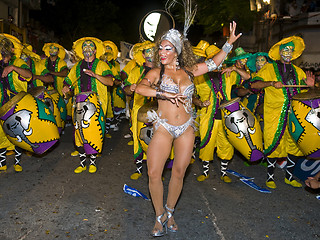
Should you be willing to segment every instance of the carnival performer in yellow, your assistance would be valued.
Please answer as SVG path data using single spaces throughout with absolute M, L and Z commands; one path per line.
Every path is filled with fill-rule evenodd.
M 221 164 L 220 171 L 220 179 L 228 184 L 231 180 L 226 173 L 227 165 L 232 158 L 234 153 L 234 149 L 230 142 L 226 138 L 222 124 L 221 115 L 219 108 L 220 103 L 223 98 L 220 89 L 222 86 L 221 77 L 221 73 L 216 71 L 217 72 L 209 72 L 194 79 L 194 83 L 200 100 L 200 104 L 194 103 L 201 108 L 198 112 L 199 118 L 200 144 L 199 159 L 202 161 L 203 173 L 197 177 L 197 180 L 201 182 L 209 178 L 209 166 L 214 157 L 214 152 L 216 152 Z M 221 50 L 214 45 L 209 45 L 202 54 L 200 51 L 194 51 L 196 55 L 200 55 L 206 57 L 206 59 L 210 59 Z
M 267 157 L 268 165 L 268 177 L 266 183 L 267 187 L 272 188 L 277 188 L 274 179 L 274 173 L 277 159 L 286 157 L 288 161 L 286 169 L 285 179 L 285 183 L 294 187 L 301 187 L 302 185 L 292 177 L 295 165 L 299 158 L 303 156 L 297 145 L 289 133 L 287 124 L 290 101 L 294 95 L 302 91 L 300 87 L 287 87 L 284 85 L 303 85 L 314 86 L 314 78 L 310 77 L 307 78 L 306 75 L 302 69 L 294 65 L 291 61 L 299 57 L 302 53 L 305 47 L 303 39 L 296 36 L 293 36 L 283 39 L 274 45 L 269 51 L 269 57 L 276 62 L 268 63 L 258 72 L 251 85 L 252 89 L 264 89 L 265 92 L 264 97 L 264 152 Z
M 114 84 L 110 89 L 109 100 L 109 106 L 107 111 L 106 126 L 106 132 L 108 132 L 108 127 L 115 131 L 119 131 L 119 125 L 121 120 L 120 117 L 125 114 L 126 101 L 125 94 L 122 87 L 122 81 L 120 75 L 120 65 L 117 59 L 119 51 L 116 45 L 111 41 L 104 41 L 103 43 L 106 49 L 106 52 L 102 58 L 108 64 L 113 76 Z
M 55 89 L 56 89 L 61 96 L 63 95 L 62 92 L 63 85 L 64 83 L 64 79 L 67 75 L 69 71 L 67 64 L 64 60 L 66 54 L 65 50 L 62 46 L 57 43 L 46 43 L 43 47 L 43 51 L 47 57 L 46 59 L 41 60 L 41 61 L 46 67 L 49 71 L 52 76 L 53 76 L 54 80 L 53 84 L 51 83 L 45 83 L 44 85 L 48 90 Z M 67 111 L 67 114 L 66 121 L 71 121 L 72 103 L 70 99 L 68 101 L 66 98 L 65 102 Z
M 248 57 L 246 64 L 248 69 L 250 70 L 250 79 L 245 80 L 241 85 L 233 85 L 231 97 L 233 98 L 237 97 L 241 97 L 241 100 L 246 107 L 254 114 L 260 123 L 263 130 L 263 99 L 264 93 L 263 89 L 259 90 L 253 89 L 250 88 L 251 79 L 255 77 L 260 69 L 266 64 L 273 61 L 268 57 L 268 53 L 262 52 L 257 52 Z
M 233 65 L 222 70 L 222 77 L 225 84 L 223 86 L 222 91 L 223 91 L 227 101 L 234 97 L 232 94 L 232 90 L 236 87 L 242 85 L 244 81 L 250 79 L 250 75 L 248 71 L 246 69 L 246 64 L 247 60 L 251 55 L 251 54 L 244 51 L 243 48 L 239 47 L 233 52 L 235 52 L 235 56 L 228 61 L 229 64 L 234 64 Z
M 225 100 L 228 101 L 232 99 L 232 89 L 236 86 L 241 85 L 244 81 L 249 79 L 250 78 L 250 74 L 246 71 L 245 67 L 248 57 L 252 55 L 248 53 L 247 53 L 240 47 L 238 47 L 235 51 L 235 57 L 231 58 L 228 62 L 234 64 L 230 67 L 228 67 L 222 70 L 221 74 L 222 78 L 222 86 L 221 90 L 223 94 Z
M 257 52 L 250 56 L 247 61 L 246 65 L 250 71 L 251 79 L 245 81 L 245 82 L 242 84 L 243 88 L 239 88 L 236 93 L 237 96 L 243 97 L 242 101 L 247 108 L 256 116 L 259 121 L 263 121 L 263 101 L 264 91 L 262 90 L 256 92 L 251 90 L 250 89 L 250 82 L 252 78 L 254 78 L 262 67 L 266 64 L 271 62 L 273 61 L 269 58 L 268 53 L 262 52 Z
M 32 80 L 28 82 L 28 89 L 30 89 L 39 86 L 44 86 L 44 84 L 49 83 L 53 83 L 54 79 L 47 68 L 46 67 L 40 60 L 41 60 L 40 56 L 32 51 L 32 46 L 28 44 L 23 44 L 23 47 L 22 52 L 20 57 L 27 63 L 29 67 L 32 72 Z
M 235 51 L 235 56 L 228 61 L 229 65 L 231 62 L 233 65 L 229 67 L 225 68 L 218 74 L 214 77 L 219 79 L 214 81 L 216 81 L 216 87 L 220 90 L 219 94 L 221 97 L 218 107 L 223 103 L 232 99 L 231 95 L 233 86 L 241 85 L 245 80 L 250 78 L 250 74 L 246 72 L 245 67 L 244 68 L 247 58 L 251 55 L 245 52 L 240 46 Z M 228 166 L 233 157 L 234 153 L 234 148 L 228 140 L 225 135 L 221 119 L 221 111 L 218 110 L 217 114 L 215 121 L 216 126 L 212 126 L 216 132 L 217 136 L 217 140 L 216 144 L 217 150 L 220 154 L 219 158 L 221 159 L 220 166 L 221 178 L 224 182 L 229 183 L 232 181 L 230 177 L 227 176 L 227 172 Z M 204 180 L 209 177 L 204 174 L 198 177 L 198 181 Z M 208 165 L 204 161 L 204 172 Z M 206 146 L 205 145 L 208 140 L 202 142 L 202 146 Z M 226 59 L 222 65 L 226 65 Z M 211 154 L 207 156 L 211 156 Z
M 145 128 L 149 127 L 145 124 L 138 130 L 138 122 L 137 118 L 139 109 L 145 104 L 151 101 L 153 98 L 148 98 L 141 95 L 135 93 L 135 88 L 148 72 L 152 69 L 153 65 L 154 44 L 149 41 L 146 41 L 138 45 L 140 46 L 134 50 L 136 51 L 134 54 L 138 64 L 130 73 L 127 79 L 124 84 L 125 85 L 124 90 L 129 96 L 133 94 L 133 105 L 131 113 L 131 130 L 133 137 L 134 156 L 134 160 L 136 165 L 136 171 L 131 175 L 131 179 L 136 180 L 142 176 L 142 167 L 143 159 L 146 159 L 145 153 L 139 141 L 139 131 L 141 128 Z
M 121 80 L 124 82 L 126 81 L 131 71 L 138 65 L 140 65 L 141 66 L 144 62 L 142 58 L 142 61 L 141 59 L 136 57 L 137 49 L 139 49 L 139 47 L 141 43 L 135 43 L 130 51 L 130 58 L 132 54 L 132 59 L 127 63 L 121 71 L 120 76 L 121 76 Z M 142 62 L 140 62 L 141 60 Z
M 66 62 L 64 60 L 65 56 L 65 52 L 64 48 L 60 45 L 56 43 L 45 43 L 42 49 L 45 54 L 47 58 L 42 60 L 43 63 L 49 71 L 51 75 L 52 75 L 54 79 L 54 83 L 53 88 L 57 90 L 58 91 L 60 95 L 62 95 L 62 91 L 64 80 L 68 73 L 68 70 Z
M 1 76 L 0 91 L 1 89 L 0 97 L 1 101 L 0 106 L 2 106 L 6 103 L 13 97 L 21 91 L 27 91 L 27 82 L 31 80 L 32 74 L 27 64 L 20 58 L 22 47 L 21 42 L 15 37 L 11 35 L 7 34 L 0 34 L 0 48 L 1 52 L 0 69 Z M 22 149 L 16 146 L 14 147 L 10 141 L 7 138 L 3 130 L 2 126 L 0 126 L 0 171 L 5 171 L 7 168 L 6 159 L 6 155 L 7 149 L 15 149 L 15 161 L 14 168 L 16 172 L 21 172 L 23 169 L 20 162 L 21 161 Z
M 128 82 L 128 78 L 131 72 L 134 68 L 138 66 L 142 66 L 145 61 L 143 57 L 142 59 L 141 57 L 138 50 L 141 43 L 137 43 L 135 44 L 134 44 L 130 51 L 130 58 L 132 58 L 124 67 L 121 71 L 120 75 L 123 82 L 123 87 L 124 91 L 127 90 L 127 92 L 125 92 L 126 96 L 126 111 L 129 111 L 125 115 L 130 116 L 132 108 L 133 99 L 133 95 L 128 85 L 132 85 Z M 124 137 L 128 138 L 132 137 L 131 126 L 131 119 L 129 116 L 129 119 L 130 133 Z M 128 145 L 133 145 L 133 140 L 132 140 L 128 142 Z
M 74 101 L 75 109 L 73 113 L 73 118 L 75 130 L 75 144 L 79 153 L 80 161 L 80 166 L 73 171 L 76 173 L 80 173 L 86 170 L 86 158 L 88 154 L 90 158 L 89 171 L 91 173 L 95 173 L 97 169 L 96 164 L 96 155 L 102 151 L 105 126 L 105 116 L 108 104 L 108 95 L 107 86 L 113 86 L 112 74 L 106 62 L 99 60 L 99 59 L 105 50 L 102 41 L 93 37 L 84 37 L 74 42 L 73 48 L 78 56 L 83 59 L 73 66 L 65 80 L 65 85 L 62 91 L 65 96 L 70 90 L 74 90 L 75 99 Z

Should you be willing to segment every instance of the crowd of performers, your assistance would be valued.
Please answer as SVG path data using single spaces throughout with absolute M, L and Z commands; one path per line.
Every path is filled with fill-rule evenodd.
M 1 75 L 0 92 L 1 105 L 0 116 L 2 122 L 0 130 L 0 171 L 7 170 L 6 155 L 15 153 L 14 169 L 18 172 L 22 171 L 21 155 L 24 150 L 8 140 L 8 134 L 3 116 L 8 107 L 3 108 L 15 96 L 20 92 L 28 92 L 36 98 L 35 89 L 47 92 L 57 92 L 63 103 L 58 107 L 60 118 L 55 117 L 57 127 L 60 123 L 59 135 L 63 133 L 63 128 L 69 123 L 73 123 L 75 148 L 71 155 L 80 157 L 80 164 L 73 172 L 78 173 L 88 170 L 91 174 L 97 171 L 96 159 L 102 152 L 104 137 L 111 138 L 110 129 L 116 132 L 119 128 L 121 120 L 130 115 L 130 128 L 132 139 L 128 144 L 133 144 L 133 159 L 137 169 L 130 177 L 135 180 L 142 176 L 143 163 L 146 158 L 146 154 L 153 132 L 151 110 L 157 109 L 155 97 L 146 97 L 134 92 L 136 88 L 149 71 L 153 68 L 153 62 L 158 50 L 153 42 L 147 41 L 135 44 L 131 51 L 133 58 L 120 69 L 117 45 L 111 41 L 102 41 L 93 37 L 84 37 L 74 42 L 72 50 L 68 52 L 58 43 L 47 43 L 42 47 L 46 57 L 42 58 L 32 51 L 32 46 L 22 43 L 12 35 L 0 34 L 1 59 L 0 64 Z M 295 95 L 308 90 L 302 84 L 314 88 L 315 77 L 313 73 L 304 71 L 291 62 L 301 55 L 305 47 L 303 39 L 292 35 L 275 44 L 268 52 L 247 53 L 240 46 L 215 70 L 194 78 L 193 82 L 196 88 L 191 107 L 195 114 L 197 127 L 194 151 L 198 151 L 203 171 L 196 179 L 201 182 L 209 178 L 209 165 L 216 155 L 220 163 L 221 180 L 227 183 L 232 181 L 227 175 L 228 165 L 234 156 L 235 148 L 250 161 L 267 161 L 267 171 L 266 186 L 275 189 L 274 172 L 277 160 L 281 158 L 287 158 L 285 182 L 294 187 L 303 186 L 293 178 L 293 170 L 298 159 L 306 155 L 299 147 L 289 131 L 288 117 L 290 110 L 290 102 Z M 199 63 L 212 58 L 220 51 L 218 47 L 202 40 L 192 49 Z M 258 124 L 250 126 L 248 112 L 244 112 L 243 116 L 235 115 L 230 122 L 223 121 L 230 112 L 229 106 L 235 103 L 242 109 L 247 109 Z M 240 141 L 240 148 L 229 139 L 232 133 L 239 139 L 243 138 L 249 146 L 246 154 L 238 149 L 245 148 Z M 17 115 L 11 125 L 24 125 Z M 168 162 L 168 168 L 174 160 L 174 149 L 172 149 Z M 255 138 L 260 138 L 264 145 L 259 146 L 255 142 Z M 28 128 L 23 128 L 24 137 L 28 138 Z M 262 153 L 254 159 L 255 150 Z M 33 147 L 25 153 L 36 152 Z M 231 124 L 235 130 L 227 131 Z M 125 113 L 129 108 L 130 114 Z M 12 131 L 14 126 L 10 126 Z

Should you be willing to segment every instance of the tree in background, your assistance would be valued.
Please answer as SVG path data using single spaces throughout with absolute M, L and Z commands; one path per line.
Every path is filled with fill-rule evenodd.
M 229 23 L 234 19 L 237 23 L 237 29 L 240 31 L 248 31 L 252 29 L 253 23 L 255 19 L 256 13 L 251 11 L 250 10 L 250 0 L 236 0 L 238 1 L 230 0 L 213 0 L 209 1 L 205 0 L 197 0 L 198 9 L 197 16 L 197 24 L 203 25 L 205 34 L 212 34 L 218 31 L 222 31 L 223 27 L 227 26 L 229 30 Z

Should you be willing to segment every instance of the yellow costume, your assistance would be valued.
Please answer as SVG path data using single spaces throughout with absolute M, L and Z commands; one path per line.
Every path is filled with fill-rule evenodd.
M 94 77 L 86 74 L 83 69 L 90 70 L 97 75 L 103 76 L 107 76 L 111 74 L 108 64 L 100 60 L 99 59 L 104 52 L 104 47 L 101 40 L 91 37 L 84 37 L 74 42 L 73 48 L 78 56 L 83 59 L 76 63 L 71 69 L 68 75 L 65 79 L 65 85 L 74 90 L 75 100 L 74 99 L 75 109 L 73 113 L 73 120 L 75 128 L 75 143 L 78 149 L 80 158 L 80 166 L 73 171 L 76 173 L 80 173 L 85 170 L 86 154 L 90 155 L 90 161 L 89 172 L 92 173 L 96 172 L 96 168 L 95 161 L 97 153 L 101 153 L 102 149 L 105 130 L 105 115 L 107 111 L 108 103 L 108 91 L 107 86 Z M 84 59 L 83 52 L 90 53 L 90 62 Z
M 109 87 L 109 105 L 107 113 L 107 121 L 112 121 L 111 128 L 118 129 L 118 125 L 120 121 L 120 114 L 124 112 L 126 105 L 126 100 L 125 95 L 121 86 L 121 82 L 120 73 L 120 63 L 116 60 L 118 56 L 118 49 L 116 45 L 111 41 L 104 41 L 103 43 L 106 49 L 106 53 L 102 58 L 109 66 L 111 70 L 114 81 L 119 85 L 114 84 L 112 87 Z
M 232 158 L 234 153 L 234 149 L 233 147 L 226 138 L 223 128 L 220 111 L 218 108 L 223 98 L 220 88 L 222 87 L 222 79 L 220 74 L 216 72 L 210 72 L 194 78 L 194 83 L 201 102 L 210 101 L 210 105 L 207 107 L 203 107 L 198 110 L 199 122 L 200 143 L 199 148 L 199 157 L 202 162 L 203 169 L 203 173 L 197 177 L 197 181 L 203 181 L 209 177 L 209 162 L 213 160 L 215 149 L 218 157 L 221 159 L 221 179 L 226 182 L 230 182 L 231 180 L 225 173 L 224 169 Z M 210 45 L 204 41 L 202 39 L 197 46 L 192 49 L 197 56 L 211 58 L 221 50 L 214 45 Z
M 301 156 L 303 155 L 292 138 L 288 133 L 287 120 L 291 97 L 288 88 L 278 89 L 271 87 L 265 88 L 264 105 L 264 143 L 265 153 L 269 158 L 280 157 L 287 157 L 287 153 L 297 156 Z M 279 64 L 275 62 L 266 64 L 257 74 L 253 81 L 259 80 L 264 81 L 280 81 L 286 84 L 278 69 Z M 295 74 L 294 84 L 300 85 L 305 84 L 303 80 L 306 76 L 303 70 L 292 64 Z M 301 92 L 300 88 L 294 89 L 295 94 Z
M 264 96 L 264 151 L 266 156 L 268 156 L 268 177 L 266 185 L 271 188 L 277 188 L 273 179 L 275 164 L 277 158 L 287 157 L 288 162 L 286 170 L 286 176 L 285 181 L 286 183 L 295 187 L 301 187 L 302 185 L 293 179 L 293 172 L 295 164 L 298 160 L 299 156 L 303 156 L 303 154 L 300 150 L 290 134 L 289 134 L 287 122 L 288 122 L 288 113 L 292 97 L 301 91 L 301 88 L 284 87 L 278 89 L 272 86 L 273 82 L 269 86 L 264 88 L 265 93 Z M 305 47 L 303 39 L 299 37 L 293 36 L 281 40 L 272 47 L 269 51 L 269 57 L 276 62 L 266 64 L 258 73 L 252 81 L 276 82 L 280 82 L 284 85 L 305 85 L 306 76 L 304 71 L 290 62 L 300 56 Z M 286 60 L 286 56 L 292 56 L 287 62 Z
M 1 50 L 1 56 L 0 61 L 3 68 L 13 65 L 23 69 L 30 70 L 27 64 L 20 58 L 21 52 L 23 47 L 20 41 L 15 37 L 9 34 L 0 34 Z M 0 85 L 1 90 L 0 97 L 0 106 L 2 106 L 6 103 L 17 94 L 21 91 L 27 91 L 27 82 L 31 80 L 31 78 L 26 78 L 19 74 L 15 71 L 11 71 L 7 76 L 2 78 Z M 9 141 L 4 132 L 1 125 L 0 136 L 0 170 L 7 170 L 6 161 L 6 149 L 15 149 L 16 153 L 15 156 L 15 160 L 14 169 L 18 172 L 22 171 L 22 168 L 20 164 L 22 149 L 16 147 Z M 6 64 L 2 58 L 6 54 L 5 58 L 11 56 L 9 62 Z M 10 55 L 12 54 L 15 56 Z
M 45 67 L 49 69 L 52 67 L 53 67 L 53 72 L 59 72 L 65 69 L 68 69 L 67 66 L 66 62 L 64 60 L 65 56 L 65 52 L 64 48 L 60 45 L 56 43 L 46 43 L 45 45 L 44 43 L 43 49 L 42 49 L 47 57 L 46 59 L 41 60 Z M 58 56 L 56 60 L 53 64 L 54 65 L 50 66 L 48 65 L 49 61 L 50 53 L 49 55 L 50 46 L 54 46 L 58 48 L 59 49 Z M 64 81 L 64 77 L 60 77 L 56 76 L 53 75 L 54 81 L 54 88 L 58 91 L 60 95 L 62 95 L 62 91 Z

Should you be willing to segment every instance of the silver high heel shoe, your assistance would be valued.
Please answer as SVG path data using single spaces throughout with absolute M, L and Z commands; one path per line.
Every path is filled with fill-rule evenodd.
M 165 207 L 167 215 L 167 220 L 165 221 L 169 222 L 168 221 L 172 216 L 173 218 L 173 215 L 174 209 L 169 208 L 166 203 Z M 177 229 L 174 228 L 177 228 L 177 224 L 175 223 L 169 226 L 167 226 L 167 229 L 171 232 L 177 232 Z
M 163 214 L 160 215 L 156 217 L 156 221 L 162 225 L 162 230 L 155 228 L 152 230 L 151 235 L 154 237 L 159 237 L 164 236 L 167 232 L 167 226 L 166 224 L 168 220 L 168 216 L 162 223 L 161 218 L 168 212 L 164 211 Z M 154 232 L 152 231 L 156 230 L 158 231 Z

